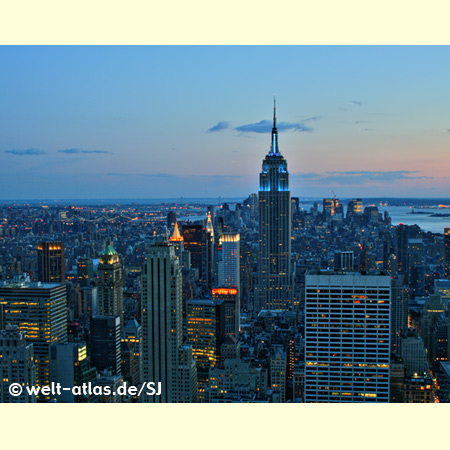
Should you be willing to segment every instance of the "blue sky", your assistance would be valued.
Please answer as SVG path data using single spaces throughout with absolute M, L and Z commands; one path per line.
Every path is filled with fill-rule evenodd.
M 0 199 L 45 198 L 137 198 L 245 196 L 258 190 L 258 177 L 262 161 L 269 148 L 273 95 L 277 96 L 280 150 L 288 160 L 292 195 L 307 197 L 331 196 L 333 190 L 338 197 L 399 196 L 424 197 L 450 197 L 450 88 L 450 47 L 304 46 L 156 47 L 15 47 L 0 47 Z

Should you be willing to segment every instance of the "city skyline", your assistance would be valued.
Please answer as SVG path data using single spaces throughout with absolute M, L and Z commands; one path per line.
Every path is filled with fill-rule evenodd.
M 230 46 L 59 47 L 4 47 L 0 48 L 3 69 L 0 76 L 3 107 L 0 114 L 0 187 L 2 200 L 62 198 L 162 198 L 218 196 L 241 197 L 257 191 L 259 181 L 253 170 L 268 151 L 273 93 L 277 96 L 281 152 L 290 162 L 292 196 L 308 197 L 355 196 L 450 197 L 450 179 L 446 174 L 447 151 L 450 145 L 450 119 L 447 107 L 450 97 L 445 88 L 450 70 L 448 47 L 364 46 Z

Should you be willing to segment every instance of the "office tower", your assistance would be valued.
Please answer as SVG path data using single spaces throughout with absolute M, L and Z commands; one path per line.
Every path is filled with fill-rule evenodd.
M 250 194 L 248 198 L 243 201 L 244 206 L 248 208 L 250 211 L 250 217 L 253 221 L 257 218 L 258 212 L 258 198 L 257 194 L 253 193 L 251 194 Z
M 300 210 L 299 201 L 299 197 L 291 197 L 291 211 L 293 215 L 299 212 Z
M 118 254 L 112 245 L 108 245 L 102 254 L 99 259 L 98 272 L 98 314 L 108 316 L 119 316 L 123 327 L 123 291 L 122 264 L 120 263 Z
M 79 258 L 77 262 L 77 280 L 81 287 L 88 287 L 94 279 L 93 260 L 89 258 Z
M 424 345 L 428 350 L 429 353 L 431 349 L 434 329 L 437 323 L 441 316 L 444 316 L 445 309 L 440 296 L 438 295 L 430 295 L 425 302 L 423 309 L 420 326 L 420 334 L 424 342 Z
M 198 399 L 198 387 L 196 362 L 193 356 L 193 350 L 191 345 L 181 345 L 178 354 L 177 383 L 176 387 L 177 391 L 175 397 L 179 403 L 197 403 Z
M 175 249 L 175 253 L 179 260 L 181 269 L 190 269 L 191 265 L 191 259 L 190 252 L 184 248 L 184 237 L 180 234 L 179 229 L 178 223 L 175 222 L 173 235 L 169 238 L 169 243 L 172 244 Z
M 341 252 L 336 252 L 335 255 L 334 266 L 335 270 L 349 271 L 353 271 L 354 269 L 354 255 L 353 251 L 339 251 Z
M 401 338 L 408 330 L 408 303 L 409 295 L 407 287 L 402 285 L 400 278 L 394 277 L 391 281 L 391 352 L 400 355 L 401 343 Z
M 424 250 L 424 244 L 422 239 L 408 239 L 408 282 L 411 289 L 414 295 L 417 295 L 423 293 L 425 282 Z
M 337 274 L 306 275 L 305 283 L 306 295 L 305 342 L 305 402 L 389 402 L 390 314 L 391 286 L 390 276 L 362 275 L 358 273 Z
M 198 401 L 201 402 L 205 401 L 205 390 L 208 384 L 209 369 L 220 363 L 220 348 L 225 339 L 225 310 L 223 301 L 207 300 L 189 300 L 187 303 L 187 342 L 192 345 L 193 355 L 196 361 L 198 380 Z
M 218 286 L 223 287 L 233 287 L 239 290 L 240 286 L 240 233 L 224 233 L 221 238 L 222 242 L 221 260 L 219 264 L 218 277 Z
M 142 328 L 135 319 L 130 319 L 122 331 L 122 336 L 121 340 L 122 344 L 122 373 L 125 381 L 127 381 L 133 385 L 136 385 L 143 382 L 143 349 Z M 125 353 L 130 353 L 130 358 L 126 359 L 125 357 Z
M 51 382 L 60 383 L 62 388 L 67 389 L 61 389 L 61 394 L 55 397 L 58 402 L 65 403 L 87 403 L 92 401 L 93 397 L 88 394 L 74 395 L 73 387 L 79 386 L 81 394 L 83 383 L 94 382 L 97 374 L 96 369 L 90 366 L 87 357 L 87 350 L 85 342 L 78 342 L 76 343 L 55 344 L 50 347 L 50 356 Z
M 65 281 L 65 261 L 64 244 L 61 242 L 39 242 L 37 250 L 38 264 L 38 281 L 49 283 L 61 283 Z
M 225 312 L 225 318 L 224 331 L 226 336 L 233 336 L 239 339 L 240 321 L 240 305 L 239 292 L 237 288 L 214 288 L 212 291 L 213 300 L 219 301 L 223 301 Z
M 283 351 L 282 345 L 274 345 L 273 352 L 270 359 L 270 377 L 271 389 L 279 394 L 279 403 L 285 403 L 286 399 L 287 365 L 287 361 L 286 352 Z
M 36 402 L 35 396 L 29 394 L 26 388 L 32 386 L 36 386 L 36 367 L 34 361 L 34 357 L 33 344 L 26 341 L 25 332 L 21 332 L 16 325 L 8 325 L 5 330 L 0 330 L 0 403 L 32 403 Z M 22 393 L 18 396 L 11 395 L 9 391 L 10 385 L 14 383 L 19 383 L 23 388 Z
M 397 264 L 397 268 L 398 272 L 403 278 L 402 282 L 407 284 L 408 280 L 408 229 L 406 225 L 400 224 L 399 225 L 396 230 L 396 242 Z
M 450 280 L 450 228 L 444 228 L 444 273 L 446 278 Z
M 435 279 L 434 282 L 434 294 L 439 295 L 441 298 L 444 305 L 444 308 L 448 311 L 449 307 L 450 297 L 450 280 L 448 279 Z
M 324 198 L 323 201 L 323 213 L 325 218 L 331 218 L 334 214 L 334 204 L 333 199 L 329 198 Z
M 182 225 L 182 233 L 184 240 L 184 248 L 190 252 L 191 256 L 191 267 L 199 269 L 199 279 L 204 285 L 206 289 L 210 289 L 212 280 L 212 264 L 213 242 L 211 233 L 201 225 Z
M 363 208 L 362 199 L 353 199 L 348 203 L 347 210 L 347 218 L 352 217 L 352 218 L 356 216 L 361 216 L 363 212 Z
M 175 212 L 171 211 L 169 211 L 169 212 L 167 215 L 167 227 L 169 228 L 173 228 L 177 221 L 177 216 Z
M 0 304 L 4 305 L 5 324 L 17 325 L 19 331 L 24 331 L 28 343 L 33 343 L 34 357 L 36 368 L 36 383 L 40 386 L 50 385 L 50 371 L 49 356 L 50 346 L 54 343 L 67 343 L 67 309 L 66 288 L 64 284 L 34 282 L 24 279 L 0 283 Z M 48 400 L 49 396 L 40 396 L 38 400 Z
M 121 328 L 119 316 L 112 316 L 98 315 L 91 318 L 91 363 L 99 371 L 108 370 L 115 374 L 121 374 Z
M 271 147 L 270 151 L 264 159 L 260 176 L 259 205 L 259 234 L 258 283 L 255 290 L 255 309 L 275 309 L 288 310 L 292 305 L 291 264 L 291 201 L 289 187 L 289 174 L 287 168 L 287 162 L 280 152 L 278 146 L 278 134 L 276 124 L 276 110 L 274 104 L 274 112 Z
M 405 399 L 405 365 L 402 359 L 395 353 L 392 357 L 390 364 L 390 403 L 404 403 Z
M 182 329 L 182 277 L 178 259 L 176 256 L 174 247 L 166 241 L 156 243 L 151 247 L 144 264 L 141 281 L 142 285 L 142 321 L 143 343 L 143 368 L 144 382 L 149 380 L 162 383 L 162 391 L 160 396 L 148 396 L 144 401 L 161 403 L 181 401 L 178 374 L 178 369 L 180 361 L 180 348 L 183 342 Z
M 401 340 L 401 356 L 405 364 L 405 376 L 412 376 L 415 374 L 422 376 L 428 373 L 429 367 L 426 350 L 422 339 L 417 334 L 412 328 L 407 334 L 406 337 Z

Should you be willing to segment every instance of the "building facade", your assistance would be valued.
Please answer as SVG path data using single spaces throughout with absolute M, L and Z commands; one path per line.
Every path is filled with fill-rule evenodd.
M 371 276 L 355 273 L 343 274 L 331 274 L 306 275 L 305 359 L 305 402 L 389 402 L 390 322 L 391 281 L 389 276 Z

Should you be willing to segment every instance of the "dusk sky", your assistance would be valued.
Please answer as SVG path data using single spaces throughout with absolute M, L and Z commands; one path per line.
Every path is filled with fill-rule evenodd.
M 269 149 L 273 99 L 276 93 L 280 151 L 288 159 L 292 195 L 303 197 L 345 197 L 450 197 L 450 47 L 336 47 L 304 46 L 268 47 L 239 46 L 221 47 L 3 47 L 0 52 L 0 199 L 123 198 L 242 197 L 257 191 L 262 161 Z

